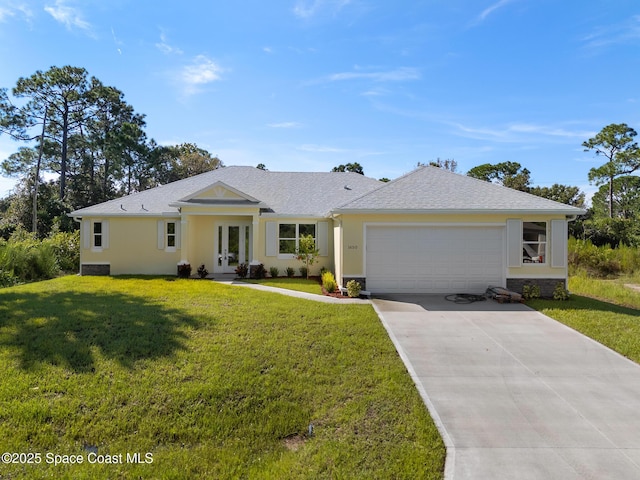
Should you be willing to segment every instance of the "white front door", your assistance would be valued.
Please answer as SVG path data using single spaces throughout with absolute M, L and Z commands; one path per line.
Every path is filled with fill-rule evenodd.
M 250 239 L 251 233 L 249 224 L 237 223 L 230 223 L 217 225 L 217 229 L 216 242 L 217 240 L 215 271 L 222 273 L 234 273 L 239 264 L 246 263 L 250 260 L 250 251 L 251 243 Z

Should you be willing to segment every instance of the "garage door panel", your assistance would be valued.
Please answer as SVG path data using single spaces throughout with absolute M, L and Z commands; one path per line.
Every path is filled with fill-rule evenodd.
M 476 293 L 483 292 L 489 284 L 503 284 L 504 270 L 504 253 L 503 228 L 494 227 L 368 227 L 367 232 L 366 268 L 367 288 L 373 292 L 390 292 L 459 293 L 465 292 Z

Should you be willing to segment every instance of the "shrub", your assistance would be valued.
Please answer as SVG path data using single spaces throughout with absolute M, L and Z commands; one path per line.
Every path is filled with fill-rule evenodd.
M 206 278 L 208 274 L 209 273 L 204 264 L 203 264 L 198 268 L 197 272 L 201 279 L 202 278 Z
M 299 238 L 299 246 L 296 252 L 295 258 L 303 262 L 305 272 L 302 276 L 308 279 L 308 273 L 309 269 L 316 261 L 320 251 L 316 247 L 314 238 L 310 235 L 306 235 Z M 300 270 L 302 274 L 302 268 Z
M 18 282 L 19 284 L 18 279 L 9 272 L 2 270 L 0 270 L 0 288 L 9 287 L 17 284 Z
M 236 267 L 235 272 L 240 278 L 246 278 L 249 272 L 249 269 L 247 264 L 245 263 L 241 263 Z
M 337 289 L 337 283 L 334 276 L 332 272 L 326 271 L 322 276 L 322 285 L 327 292 L 330 293 L 334 293 Z
M 286 269 L 286 273 L 287 277 L 291 278 L 292 277 L 295 275 L 295 269 L 292 267 L 287 267 Z
M 304 267 L 300 267 L 299 270 L 302 277 L 307 278 L 308 278 L 308 268 L 303 266 Z
M 177 270 L 178 277 L 183 278 L 189 278 L 191 274 L 191 265 L 188 263 L 178 263 Z
M 23 282 L 36 281 L 55 277 L 59 272 L 58 261 L 53 247 L 48 243 L 42 242 L 36 239 L 34 235 L 19 229 L 12 236 L 8 242 L 3 242 L 0 248 L 0 269 L 10 276 L 15 278 L 17 282 Z
M 319 273 L 320 275 L 321 278 L 323 274 L 329 270 L 325 269 L 327 268 L 323 266 L 323 268 L 322 266 Z
M 536 299 L 540 297 L 540 289 L 539 285 L 535 284 L 527 284 L 523 286 L 522 295 L 525 300 Z
M 59 268 L 65 272 L 79 272 L 80 256 L 80 234 L 78 230 L 74 232 L 61 232 L 54 234 L 43 242 L 45 243 L 49 243 L 53 249 L 57 259 Z
M 348 281 L 346 285 L 348 296 L 352 298 L 356 298 L 359 297 L 361 290 L 361 284 L 357 281 L 353 279 Z
M 271 277 L 275 278 L 279 276 L 279 270 L 277 267 L 273 266 L 269 268 L 269 272 Z
M 263 264 L 258 264 L 255 268 L 252 273 L 252 278 L 257 279 L 264 279 L 266 276 L 266 270 Z
M 558 282 L 555 287 L 553 293 L 553 299 L 556 300 L 564 301 L 569 299 L 570 295 L 563 282 Z

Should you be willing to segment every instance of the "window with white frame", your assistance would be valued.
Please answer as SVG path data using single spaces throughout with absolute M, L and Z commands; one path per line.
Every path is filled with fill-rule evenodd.
M 93 223 L 93 241 L 92 246 L 95 248 L 102 248 L 103 244 L 103 233 L 102 222 L 98 221 L 97 221 Z
M 522 222 L 523 242 L 522 241 L 523 250 L 522 255 L 523 257 L 523 263 L 546 263 L 547 258 L 546 254 L 547 238 L 547 222 Z
M 316 224 L 298 223 L 281 223 L 278 227 L 278 236 L 279 254 L 295 254 L 295 253 L 299 246 L 299 240 L 301 237 L 311 235 L 316 242 Z
M 174 222 L 167 222 L 166 225 L 166 244 L 168 248 L 175 248 L 176 246 L 176 223 Z

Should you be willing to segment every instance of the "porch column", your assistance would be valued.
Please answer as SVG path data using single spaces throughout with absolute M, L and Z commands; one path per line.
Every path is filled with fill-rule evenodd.
M 260 233 L 259 230 L 259 218 L 258 214 L 254 214 L 252 224 L 252 257 L 251 264 L 255 265 L 261 263 L 258 259 L 259 245 L 260 245 L 259 240 Z
M 183 216 L 182 215 L 180 225 L 181 231 L 180 229 L 181 242 L 180 249 L 181 263 L 184 262 L 188 263 L 189 244 L 188 223 L 187 217 Z

